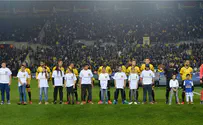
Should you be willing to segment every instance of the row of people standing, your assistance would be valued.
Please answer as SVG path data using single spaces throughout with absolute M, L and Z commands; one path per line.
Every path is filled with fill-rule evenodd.
M 41 62 L 40 66 L 37 70 L 36 76 L 38 80 L 40 91 L 40 104 L 42 100 L 42 96 L 41 98 L 43 92 L 47 95 L 48 91 L 47 87 L 48 85 L 48 80 L 46 84 L 45 79 L 47 79 L 52 78 L 54 89 L 54 102 L 56 102 L 57 96 L 58 91 L 59 91 L 60 99 L 60 103 L 62 103 L 62 100 L 61 100 L 63 96 L 62 91 L 64 81 L 70 80 L 72 78 L 74 82 L 73 83 L 72 87 L 67 89 L 68 94 L 73 96 L 72 92 L 73 92 L 76 98 L 76 102 L 79 103 L 78 99 L 77 88 L 77 84 L 76 86 L 77 80 L 75 82 L 73 78 L 74 75 L 78 79 L 78 73 L 77 69 L 74 68 L 74 64 L 72 64 L 68 67 L 67 71 L 69 72 L 66 72 L 73 75 L 73 76 L 65 79 L 63 78 L 59 78 L 59 74 L 63 77 L 65 76 L 64 73 L 63 63 L 60 59 L 57 66 L 53 68 L 53 73 L 51 74 L 49 67 L 45 66 L 44 62 Z M 82 89 L 82 95 L 81 97 L 83 101 L 84 104 L 85 102 L 84 100 L 87 95 L 87 91 L 88 93 L 88 102 L 92 104 L 92 94 L 91 90 L 93 86 L 93 81 L 92 79 L 93 75 L 87 64 L 81 72 L 79 78 L 79 82 Z M 24 63 L 18 73 L 18 78 L 22 78 L 29 77 L 28 78 L 21 81 L 19 80 L 20 104 L 25 103 L 26 105 L 26 99 L 25 89 L 30 90 L 30 83 L 31 75 L 29 70 Z M 10 74 L 5 76 L 1 75 L 1 78 L 4 79 L 7 84 L 5 86 L 1 84 L 2 99 L 2 103 L 4 103 L 4 90 L 6 90 L 7 96 L 7 100 L 8 104 L 10 103 L 9 92 L 10 90 L 8 89 L 10 84 L 11 84 L 11 73 L 8 68 L 4 68 L 6 67 L 6 62 L 2 62 L 2 68 L 6 71 L 0 71 L 8 74 Z M 150 60 L 149 59 L 145 59 L 145 64 L 143 64 L 140 69 L 136 64 L 136 61 L 132 61 L 132 66 L 128 67 L 126 73 L 126 78 L 131 74 L 129 73 L 134 72 L 138 74 L 136 75 L 140 75 L 142 70 L 149 67 L 149 68 L 152 72 L 154 69 L 152 64 L 150 64 Z M 171 62 L 169 68 L 165 68 L 165 73 L 167 77 L 167 85 L 166 98 L 166 102 L 168 102 L 168 97 L 169 93 L 168 88 L 170 88 L 169 86 L 169 82 L 168 82 L 172 77 L 171 75 L 178 72 L 175 69 L 174 64 L 175 63 Z M 186 61 L 185 65 L 180 71 L 180 72 L 183 82 L 186 77 L 186 73 L 192 75 L 192 69 L 189 65 L 189 61 Z M 105 68 L 105 71 L 109 76 L 112 72 L 109 66 L 104 65 L 99 68 L 98 73 L 99 74 L 103 66 Z M 132 95 L 131 92 L 134 93 L 136 100 L 138 100 L 138 89 L 134 90 L 136 91 L 130 91 L 129 95 Z M 123 98 L 123 99 L 124 104 L 126 100 L 126 96 L 125 91 L 120 90 L 122 94 Z M 111 87 L 108 87 L 107 92 L 108 99 L 108 103 L 111 103 L 110 98 L 110 93 L 109 88 Z M 116 90 L 114 94 L 114 102 L 117 101 L 117 97 L 119 90 Z M 31 91 L 28 91 L 30 105 L 32 103 L 31 100 Z M 151 95 L 153 99 L 152 104 L 154 100 L 155 101 L 154 97 L 154 93 L 153 88 L 151 94 Z M 119 72 L 123 72 L 124 66 L 120 66 Z M 185 95 L 183 90 L 183 92 L 183 103 L 184 101 L 184 97 Z M 48 97 L 46 95 L 45 101 L 47 101 Z M 121 76 L 125 78 L 123 74 Z M 126 84 L 126 81 L 124 81 L 124 84 Z M 69 85 L 65 87 L 70 87 L 70 85 Z M 20 73 L 22 72 L 27 72 L 25 73 Z M 154 82 L 152 81 L 151 85 Z M 146 86 L 146 90 L 148 89 Z M 1 83 L 3 83 L 2 80 Z M 131 70 L 134 69 L 133 71 Z M 115 82 L 116 84 L 116 79 Z M 62 82 L 62 86 L 61 85 Z

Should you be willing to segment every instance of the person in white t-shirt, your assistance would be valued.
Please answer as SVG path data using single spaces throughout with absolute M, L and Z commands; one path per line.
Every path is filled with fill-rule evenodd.
M 61 68 L 57 66 L 56 68 L 57 69 L 53 71 L 52 77 L 52 81 L 54 89 L 54 104 L 57 104 L 57 95 L 59 91 L 59 93 L 60 103 L 58 104 L 62 104 L 63 102 L 63 88 L 64 76 L 64 72 L 60 69 Z
M 20 104 L 26 105 L 27 104 L 26 93 L 26 85 L 28 84 L 28 80 L 29 76 L 27 72 L 25 70 L 26 67 L 23 65 L 21 67 L 21 71 L 20 69 L 17 75 L 18 81 L 18 86 L 19 92 L 20 102 L 17 104 L 21 105 Z
M 89 68 L 88 70 L 89 66 L 90 65 L 86 64 L 83 69 L 83 71 L 82 69 L 79 75 L 80 79 L 79 81 L 81 89 L 81 91 L 82 103 L 80 104 L 86 104 L 85 98 L 86 94 L 87 90 L 88 92 L 88 103 L 93 104 L 92 99 L 92 92 L 93 82 L 93 78 L 92 80 L 93 74 L 92 72 Z
M 175 93 L 176 102 L 177 104 L 181 104 L 179 102 L 178 93 L 179 83 L 177 79 L 176 80 L 176 76 L 175 73 L 172 77 L 172 78 L 169 83 L 169 86 L 171 90 L 170 93 L 171 91 L 170 95 L 169 104 L 170 106 L 172 102 L 172 98 Z
M 106 73 L 106 67 L 103 66 L 102 69 L 102 71 L 100 75 L 99 76 L 100 87 L 101 95 L 101 102 L 98 104 L 108 104 L 108 96 L 107 92 L 108 88 L 108 82 L 110 79 L 109 75 L 110 74 Z
M 68 68 L 67 67 L 66 73 L 64 77 L 65 78 L 65 82 L 64 87 L 66 87 L 67 93 L 67 102 L 64 104 L 71 104 L 71 98 L 72 100 L 72 104 L 74 104 L 74 91 L 76 84 L 77 79 L 75 74 L 74 74 L 72 69 Z
M 49 73 L 48 73 L 46 68 L 45 65 L 42 69 L 42 73 L 41 71 L 38 75 L 38 79 L 37 77 L 38 81 L 38 87 L 40 91 L 39 104 L 42 104 L 42 94 L 44 93 L 45 100 L 44 98 L 46 106 L 48 103 L 48 90 L 49 84 L 48 86 Z
M 154 104 L 152 98 L 152 84 L 154 84 L 154 80 L 155 76 L 154 72 L 150 70 L 150 68 L 149 64 L 146 64 L 145 69 L 146 70 L 142 71 L 141 76 L 140 74 L 142 84 L 143 86 L 143 104 L 146 104 L 147 102 L 147 93 L 148 91 L 148 96 L 150 104 Z
M 124 88 L 126 87 L 126 83 L 127 77 L 125 73 L 123 72 L 122 71 L 122 67 L 120 66 L 119 65 L 118 72 L 115 73 L 113 79 L 114 77 L 114 82 L 116 90 L 113 104 L 117 104 L 118 99 L 119 91 L 121 91 L 122 103 L 124 104 L 128 104 L 127 100 L 126 102 L 124 95 L 125 97 L 124 92 Z
M 136 98 L 137 96 L 136 95 L 138 87 L 139 77 L 135 70 L 135 68 L 133 68 L 132 67 L 131 72 L 128 79 L 129 83 L 130 93 L 130 100 L 129 104 L 132 104 L 133 102 L 133 97 L 134 99 L 134 104 L 137 104 L 138 100 Z
M 4 104 L 5 93 L 6 91 L 7 104 L 10 104 L 10 87 L 12 78 L 11 74 L 12 76 L 12 73 L 10 69 L 6 67 L 6 63 L 4 60 L 1 65 L 0 72 L 0 82 L 1 98 L 1 104 Z

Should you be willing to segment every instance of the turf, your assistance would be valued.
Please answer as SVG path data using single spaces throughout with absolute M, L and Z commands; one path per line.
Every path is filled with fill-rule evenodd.
M 32 96 L 33 104 L 24 106 L 16 104 L 19 100 L 17 84 L 17 80 L 14 79 L 11 86 L 11 105 L 0 105 L 0 125 L 55 125 L 59 125 L 63 124 L 67 125 L 134 125 L 132 124 L 141 125 L 168 125 L 166 124 L 181 125 L 190 124 L 197 125 L 202 124 L 203 108 L 199 103 L 199 96 L 195 95 L 194 105 L 177 105 L 173 103 L 171 106 L 165 104 L 165 87 L 160 88 L 156 87 L 156 99 L 158 103 L 153 105 L 148 104 L 144 105 L 124 105 L 120 104 L 116 105 L 97 105 L 99 88 L 95 86 L 93 89 L 93 101 L 96 103 L 93 105 L 88 104 L 84 105 L 55 105 L 51 104 L 47 105 L 38 105 L 39 92 L 37 86 L 36 80 L 32 80 Z M 49 102 L 52 102 L 53 93 L 53 89 L 50 85 L 49 92 Z M 139 101 L 143 100 L 142 99 L 142 89 L 138 91 L 140 92 Z M 196 87 L 194 91 L 199 92 L 202 88 Z M 113 100 L 113 94 L 114 88 L 111 88 L 111 97 Z M 129 89 L 126 89 L 127 94 Z M 80 90 L 77 91 L 80 93 Z

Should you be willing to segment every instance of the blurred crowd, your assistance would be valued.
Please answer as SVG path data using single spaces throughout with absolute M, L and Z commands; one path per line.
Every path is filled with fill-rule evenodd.
M 2 60 L 7 60 L 14 70 L 25 58 L 28 52 L 31 60 L 34 60 L 30 66 L 33 72 L 36 70 L 36 66 L 39 65 L 39 60 L 45 60 L 47 64 L 51 67 L 55 65 L 58 59 L 63 59 L 65 66 L 72 62 L 76 64 L 76 67 L 80 69 L 83 64 L 88 63 L 91 65 L 93 70 L 95 70 L 104 63 L 111 66 L 114 71 L 118 65 L 123 65 L 128 66 L 128 60 L 137 59 L 138 66 L 142 63 L 145 58 L 150 58 L 152 64 L 156 67 L 160 64 L 167 65 L 170 60 L 174 60 L 177 66 L 182 66 L 185 59 L 191 60 L 191 66 L 194 68 L 198 68 L 202 62 L 203 44 L 195 42 L 198 38 L 202 38 L 203 30 L 203 16 L 201 10 L 186 11 L 178 10 L 171 10 L 169 11 L 158 11 L 149 13 L 131 12 L 122 12 L 118 11 L 110 12 L 94 12 L 78 13 L 54 14 L 45 18 L 32 17 L 27 20 L 17 19 L 16 18 L 15 23 L 5 21 L 0 20 L 0 24 L 5 28 L 0 28 L 0 41 L 9 41 L 7 40 L 23 41 L 39 43 L 50 46 L 47 48 L 43 47 L 39 47 L 35 50 L 30 49 L 20 50 L 15 48 L 9 49 L 5 48 L 0 50 L 1 53 L 0 58 Z M 95 41 L 93 45 L 89 46 L 79 43 L 76 44 L 74 41 L 79 39 L 90 40 Z M 151 45 L 142 45 L 143 37 L 144 36 L 150 37 Z M 185 41 L 190 40 L 194 41 L 193 43 L 185 44 L 187 43 L 179 44 L 183 40 Z M 38 36 L 41 30 L 43 29 L 42 41 L 40 41 Z M 108 44 L 109 42 L 114 43 L 114 45 Z M 12 23 L 13 26 L 7 26 Z

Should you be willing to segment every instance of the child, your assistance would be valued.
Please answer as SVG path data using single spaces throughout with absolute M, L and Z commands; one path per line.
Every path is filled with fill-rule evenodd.
M 126 86 L 126 81 L 127 77 L 125 73 L 123 72 L 122 71 L 122 67 L 120 66 L 119 65 L 118 72 L 115 73 L 114 78 L 114 82 L 116 90 L 113 104 L 117 104 L 118 99 L 119 91 L 121 91 L 122 103 L 124 104 L 128 104 L 127 100 L 126 102 L 124 95 L 125 97 L 124 93 L 124 89 Z
M 108 86 L 107 88 L 108 84 L 108 80 L 110 80 L 109 75 L 110 74 L 106 73 L 106 67 L 103 66 L 102 69 L 102 71 L 100 75 L 99 74 L 99 79 L 101 88 L 100 92 L 101 90 L 101 102 L 97 103 L 100 104 L 105 104 L 103 103 L 108 104 L 108 97 L 107 90 Z
M 21 69 L 18 73 L 17 75 L 18 81 L 19 95 L 20 93 L 19 97 L 20 95 L 20 102 L 17 104 L 21 105 L 20 104 L 26 105 L 27 104 L 26 99 L 26 85 L 28 82 L 29 75 L 28 74 L 25 70 L 25 66 L 23 65 L 22 64 Z
M 38 74 L 38 79 L 37 77 L 38 81 L 38 87 L 40 90 L 39 104 L 42 104 L 42 95 L 44 92 L 45 100 L 45 105 L 49 104 L 48 103 L 48 87 L 49 87 L 48 83 L 49 75 L 47 71 L 45 65 L 42 70 L 43 71 Z
M 67 93 L 67 102 L 64 104 L 71 104 L 70 96 L 71 96 L 72 102 L 73 105 L 74 103 L 74 90 L 76 83 L 77 79 L 75 74 L 72 72 L 74 71 L 69 68 L 67 68 L 67 71 L 64 77 L 65 77 L 65 82 L 64 87 L 66 87 Z
M 135 72 L 135 68 L 132 68 L 131 70 L 131 74 L 130 74 L 128 79 L 129 83 L 130 93 L 130 100 L 129 104 L 131 105 L 133 102 L 133 97 L 134 99 L 134 104 L 137 104 L 138 99 L 137 101 L 136 97 L 136 93 L 138 86 L 139 77 L 137 73 Z
M 61 68 L 57 66 L 55 71 L 53 71 L 52 78 L 53 85 L 54 89 L 54 104 L 58 103 L 56 102 L 57 98 L 57 95 L 59 91 L 60 103 L 58 104 L 62 104 L 63 102 L 63 83 L 64 79 L 63 81 L 64 76 L 64 72 L 60 69 Z
M 173 94 L 175 94 L 177 104 L 181 104 L 179 102 L 178 93 L 179 83 L 177 79 L 176 80 L 176 76 L 175 73 L 172 77 L 172 78 L 169 83 L 169 88 L 170 86 L 171 92 L 169 101 L 169 105 L 171 105 Z
M 193 104 L 193 89 L 194 91 L 193 81 L 191 79 L 190 74 L 187 74 L 186 77 L 186 81 L 185 79 L 183 86 L 184 84 L 184 90 L 186 94 L 186 100 L 189 105 L 189 97 L 190 99 L 190 103 Z

